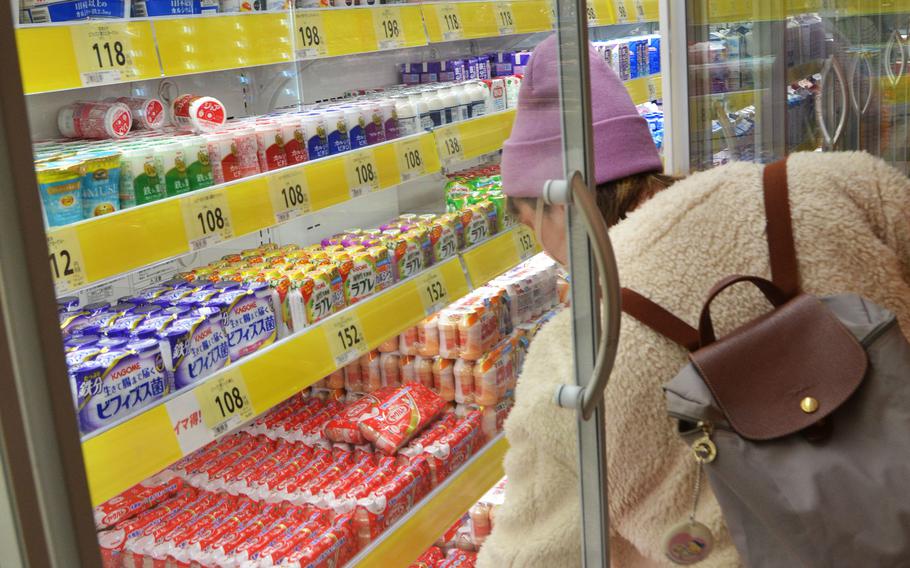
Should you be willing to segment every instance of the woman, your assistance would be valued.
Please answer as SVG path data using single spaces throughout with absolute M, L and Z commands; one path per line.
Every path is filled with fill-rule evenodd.
M 591 52 L 591 80 L 598 206 L 609 225 L 622 285 L 645 294 L 689 322 L 696 322 L 706 293 L 717 280 L 731 274 L 770 275 L 762 194 L 762 165 L 735 162 L 676 182 L 658 173 L 661 165 L 646 126 L 616 75 Z M 804 290 L 821 295 L 853 291 L 895 311 L 904 330 L 910 330 L 910 180 L 883 162 L 864 153 L 806 153 L 790 156 L 788 172 L 795 237 Z M 666 532 L 689 516 L 696 472 L 691 452 L 676 434 L 674 421 L 667 416 L 662 386 L 688 361 L 686 351 L 627 316 L 623 316 L 618 356 L 605 396 L 612 566 L 622 567 L 671 566 L 662 549 Z M 504 428 L 511 447 L 504 461 L 509 480 L 504 507 L 497 511 L 495 528 L 480 552 L 479 568 L 580 566 L 580 520 L 575 411 L 558 408 L 551 399 L 558 384 L 573 383 L 570 312 L 566 311 L 552 320 L 535 338 L 516 389 L 516 404 Z M 563 264 L 567 261 L 564 214 L 562 206 L 542 207 L 537 197 L 544 179 L 563 178 L 555 39 L 551 36 L 534 51 L 522 86 L 514 129 L 502 152 L 503 185 L 521 221 L 534 227 L 545 250 Z M 733 567 L 742 565 L 710 489 L 703 484 L 696 518 L 711 529 L 716 548 L 699 566 Z M 767 311 L 767 301 L 749 287 L 734 287 L 711 306 L 720 335 Z

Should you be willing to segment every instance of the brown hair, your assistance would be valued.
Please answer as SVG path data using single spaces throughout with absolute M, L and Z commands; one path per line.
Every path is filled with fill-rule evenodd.
M 609 228 L 626 218 L 630 212 L 659 192 L 669 187 L 680 178 L 660 173 L 646 172 L 603 183 L 596 187 L 596 203 Z M 536 198 L 515 198 L 509 197 L 508 206 L 511 213 L 517 217 L 518 212 L 516 203 L 521 202 L 526 204 L 532 208 L 536 206 Z

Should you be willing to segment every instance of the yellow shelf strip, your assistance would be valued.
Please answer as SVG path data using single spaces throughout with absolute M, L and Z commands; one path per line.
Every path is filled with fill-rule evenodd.
M 364 567 L 381 566 L 385 568 L 406 568 L 424 552 L 456 521 L 504 476 L 503 460 L 509 444 L 503 435 L 499 435 L 441 485 L 413 508 L 411 512 L 390 528 L 374 543 L 353 560 L 351 566 Z

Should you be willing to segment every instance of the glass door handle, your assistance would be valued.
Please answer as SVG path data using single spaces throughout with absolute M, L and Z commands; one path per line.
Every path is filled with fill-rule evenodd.
M 826 147 L 832 148 L 839 139 L 845 125 L 847 113 L 846 104 L 848 95 L 846 91 L 846 82 L 844 79 L 844 73 L 839 63 L 832 54 L 826 61 L 821 72 L 821 79 L 815 107 L 817 120 L 822 133 L 824 143 Z M 825 116 L 826 115 L 824 107 L 826 90 L 829 84 L 829 78 L 832 70 L 834 71 L 836 81 L 840 91 L 842 101 L 844 101 L 844 108 L 837 125 L 833 138 L 828 129 Z
M 868 55 L 863 52 L 852 59 L 849 86 L 849 90 L 851 102 L 854 109 L 861 117 L 865 115 L 872 100 L 873 88 L 871 82 L 872 74 L 872 70 Z M 860 64 L 866 66 L 867 75 L 870 79 L 870 85 L 864 102 L 862 106 L 859 103 L 856 94 L 862 87 L 862 79 L 857 87 L 856 79 Z
M 885 64 L 886 74 L 892 86 L 896 86 L 901 80 L 907 64 L 907 57 L 905 47 L 900 32 L 896 29 L 894 29 L 886 45 L 883 56 Z M 900 55 L 898 71 L 895 75 L 892 65 L 892 60 L 893 50 L 895 46 L 898 48 Z
M 614 364 L 619 341 L 621 300 L 618 271 L 606 224 L 597 205 L 595 197 L 583 179 L 580 172 L 574 172 L 569 180 L 551 180 L 545 183 L 543 196 L 546 201 L 552 203 L 573 203 L 580 212 L 591 246 L 597 271 L 602 300 L 599 312 L 601 316 L 599 342 L 592 378 L 584 387 L 576 385 L 560 385 L 555 393 L 554 400 L 561 407 L 578 409 L 584 420 L 588 420 L 601 400 Z

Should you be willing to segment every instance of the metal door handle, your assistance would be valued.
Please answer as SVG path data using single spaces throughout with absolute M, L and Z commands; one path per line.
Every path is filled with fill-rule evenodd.
M 897 29 L 894 29 L 886 45 L 883 57 L 884 57 L 886 73 L 892 86 L 897 86 L 901 79 L 905 70 L 906 64 L 906 54 L 905 47 L 902 40 L 901 35 Z M 898 47 L 900 54 L 900 62 L 896 76 L 892 68 L 891 61 L 894 46 Z
M 824 108 L 824 97 L 829 80 L 830 71 L 834 71 L 841 94 L 841 98 L 846 102 L 848 96 L 844 79 L 844 75 L 840 65 L 833 55 L 826 60 L 821 72 L 821 78 L 819 91 L 817 95 L 816 108 L 816 117 L 820 127 L 825 145 L 829 148 L 833 147 L 839 139 L 845 125 L 847 113 L 845 107 L 842 113 L 833 137 L 831 136 L 826 123 Z
M 851 102 L 854 109 L 860 116 L 864 116 L 872 100 L 873 90 L 871 79 L 869 89 L 864 103 L 861 107 L 856 97 L 856 93 L 861 87 L 855 88 L 857 72 L 860 64 L 864 64 L 868 73 L 868 77 L 872 78 L 872 69 L 868 58 L 865 53 L 860 53 L 858 57 L 853 59 L 850 76 L 849 87 Z
M 555 401 L 561 407 L 578 409 L 583 419 L 588 420 L 601 399 L 613 367 L 619 342 L 621 297 L 617 267 L 606 224 L 597 206 L 595 198 L 579 172 L 574 172 L 569 182 L 562 180 L 551 180 L 545 185 L 544 198 L 551 202 L 566 202 L 572 200 L 582 214 L 586 231 L 591 242 L 603 300 L 600 308 L 601 330 L 592 378 L 585 387 L 574 385 L 560 385 L 555 394 Z

